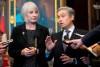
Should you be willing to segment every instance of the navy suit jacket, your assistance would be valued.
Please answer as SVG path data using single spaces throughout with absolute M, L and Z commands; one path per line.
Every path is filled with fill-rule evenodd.
M 100 25 L 98 25 L 98 26 L 88 33 L 87 32 L 86 37 L 85 35 L 82 39 L 83 44 L 87 45 L 85 46 L 90 46 L 94 44 L 95 43 L 99 42 L 100 40 Z
M 23 67 L 23 65 L 25 62 L 26 59 L 27 61 L 27 57 L 21 55 L 21 53 L 22 49 L 26 48 L 28 43 L 27 42 L 27 33 L 26 29 L 25 24 L 22 24 L 22 25 L 15 27 L 13 31 L 12 32 L 11 38 L 13 39 L 13 42 L 10 44 L 8 52 L 10 57 L 11 56 L 13 59 L 14 57 L 14 62 L 13 67 Z M 46 49 L 45 44 L 45 39 L 48 34 L 49 36 L 49 32 L 48 29 L 38 24 L 36 24 L 36 31 L 38 35 L 37 38 L 37 47 L 39 50 L 39 54 L 37 56 L 37 62 L 35 62 L 39 64 L 39 67 L 46 67 L 44 66 L 48 67 L 47 60 L 46 62 L 45 55 L 45 47 Z
M 80 59 L 80 57 L 85 56 L 87 56 L 87 52 L 86 54 L 83 50 L 79 49 L 72 49 L 70 46 L 66 52 L 64 52 L 62 40 L 63 31 L 60 32 L 56 33 L 51 35 L 53 41 L 56 40 L 57 40 L 57 42 L 54 48 L 50 54 L 48 58 L 48 60 L 51 60 L 54 56 L 54 62 L 53 67 L 86 67 L 88 66 L 84 65 Z M 73 64 L 74 63 L 70 64 L 63 64 L 63 63 L 60 58 L 60 56 L 63 54 L 65 54 L 72 58 L 76 58 L 77 60 L 77 65 Z M 76 35 L 74 33 L 78 33 L 84 35 L 88 32 L 87 31 L 78 29 L 75 29 L 73 33 L 71 37 L 71 39 L 78 39 L 81 37 Z

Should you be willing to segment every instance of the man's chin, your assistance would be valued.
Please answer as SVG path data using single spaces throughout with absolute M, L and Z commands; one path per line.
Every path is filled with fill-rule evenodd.
M 62 26 L 60 27 L 63 29 L 66 27 Z

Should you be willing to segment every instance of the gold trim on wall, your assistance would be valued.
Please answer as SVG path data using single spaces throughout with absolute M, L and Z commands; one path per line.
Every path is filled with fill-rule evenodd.
M 66 4 L 66 0 L 60 0 L 60 7 L 67 5 Z
M 12 24 L 15 28 L 16 24 L 16 0 L 8 0 L 9 6 L 9 37 L 10 39 L 11 31 L 11 26 Z M 14 13 L 11 15 L 11 9 L 12 9 Z M 11 1 L 13 4 L 14 5 L 11 5 Z M 13 6 L 15 8 L 10 8 Z
M 16 26 L 16 0 L 14 0 L 14 26 Z
M 57 17 L 57 7 L 58 3 L 57 5 L 57 0 L 55 0 L 55 32 L 58 32 L 58 28 Z
M 57 8 L 58 4 L 58 0 L 55 0 L 55 32 L 58 32 L 58 28 L 57 15 L 57 10 L 58 6 Z M 60 7 L 65 6 L 66 6 L 66 0 L 59 0 L 60 2 Z M 61 30 L 62 30 L 62 29 L 61 28 Z
M 11 27 L 10 23 L 10 19 L 11 11 L 10 13 L 11 7 L 11 5 L 10 0 L 8 0 L 9 4 L 9 20 L 8 18 L 9 22 L 9 37 L 10 39 L 11 28 L 10 25 Z

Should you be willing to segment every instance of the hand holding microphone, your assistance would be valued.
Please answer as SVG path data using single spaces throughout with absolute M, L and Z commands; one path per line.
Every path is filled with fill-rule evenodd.
M 0 54 L 4 54 L 6 51 L 6 47 L 9 46 L 9 42 L 10 44 L 13 40 L 14 39 L 9 39 L 11 40 L 7 40 L 6 42 L 0 42 Z
M 6 42 L 0 42 L 0 49 L 3 49 L 9 46 L 10 44 L 9 43 L 13 42 L 13 39 L 9 39 L 11 40 L 7 40 Z
M 2 42 L 0 42 L 0 55 L 5 53 L 6 51 L 7 50 L 3 47 L 6 47 L 2 45 Z
M 70 46 L 71 43 L 69 38 L 65 35 L 64 38 L 63 43 L 69 46 Z

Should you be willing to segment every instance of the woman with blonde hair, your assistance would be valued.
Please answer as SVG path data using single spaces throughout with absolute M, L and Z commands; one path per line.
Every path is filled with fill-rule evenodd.
M 21 25 L 14 28 L 12 32 L 11 39 L 12 37 L 13 41 L 9 47 L 9 48 L 8 52 L 11 57 L 14 58 L 14 62 L 13 67 L 48 67 L 47 60 L 46 62 L 45 55 L 45 39 L 48 34 L 49 36 L 49 32 L 47 28 L 42 26 L 37 23 L 37 21 L 39 18 L 39 11 L 36 5 L 32 2 L 27 2 L 22 6 L 21 15 L 22 13 L 22 17 L 25 22 L 25 23 Z

